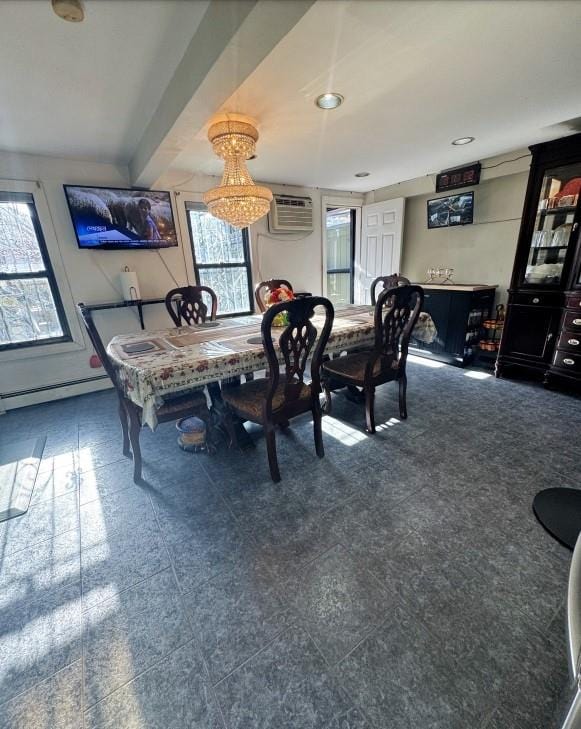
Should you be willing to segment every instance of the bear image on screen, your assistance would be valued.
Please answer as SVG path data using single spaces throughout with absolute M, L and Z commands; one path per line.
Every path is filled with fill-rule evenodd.
M 111 188 L 85 187 L 64 185 L 65 192 L 79 248 L 98 249 L 134 249 L 171 247 L 178 245 L 176 230 L 169 193 L 161 191 L 141 191 Z

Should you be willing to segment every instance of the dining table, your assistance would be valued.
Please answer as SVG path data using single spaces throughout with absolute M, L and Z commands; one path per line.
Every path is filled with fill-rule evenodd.
M 220 318 L 200 324 L 117 335 L 108 343 L 107 352 L 117 370 L 119 381 L 127 397 L 142 409 L 142 423 L 154 430 L 157 424 L 156 411 L 166 397 L 198 387 L 208 387 L 213 404 L 219 396 L 219 383 L 263 370 L 266 362 L 261 335 L 262 314 Z M 371 346 L 374 341 L 374 308 L 368 305 L 347 305 L 336 307 L 332 329 L 325 352 L 332 355 L 358 347 Z M 323 319 L 315 312 L 312 323 L 318 328 L 318 318 Z M 276 347 L 276 329 L 273 329 Z

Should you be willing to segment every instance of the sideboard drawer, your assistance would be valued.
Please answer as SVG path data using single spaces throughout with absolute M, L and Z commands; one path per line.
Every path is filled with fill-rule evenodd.
M 567 311 L 566 310 L 562 328 L 571 332 L 577 332 L 581 333 L 581 312 Z
M 568 370 L 574 373 L 581 373 L 581 355 L 575 355 L 569 352 L 565 352 L 558 350 L 555 354 L 553 365 L 563 370 Z
M 517 292 L 511 298 L 511 303 L 523 305 L 538 306 L 562 306 L 562 295 L 554 293 L 532 292 Z
M 576 294 L 571 294 L 566 297 L 566 307 L 575 310 L 579 310 L 581 313 L 581 293 L 574 293 Z
M 581 356 L 581 333 L 577 334 L 572 332 L 563 331 L 561 334 L 557 344 L 557 349 L 570 351 L 571 352 L 576 352 Z

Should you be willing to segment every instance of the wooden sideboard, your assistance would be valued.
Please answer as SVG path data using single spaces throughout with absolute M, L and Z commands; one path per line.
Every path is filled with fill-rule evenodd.
M 430 344 L 411 339 L 410 353 L 462 367 L 473 361 L 481 335 L 483 322 L 491 317 L 492 308 L 494 303 L 496 286 L 451 284 L 421 284 L 425 294 L 423 311 L 429 314 L 434 322 L 437 332 L 435 339 Z

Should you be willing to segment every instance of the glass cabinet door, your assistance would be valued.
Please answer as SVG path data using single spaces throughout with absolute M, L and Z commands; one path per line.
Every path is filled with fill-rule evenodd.
M 524 283 L 537 286 L 557 287 L 561 286 L 565 272 L 564 267 L 569 246 L 574 244 L 576 233 L 574 229 L 577 208 L 581 191 L 581 163 L 547 169 L 543 179 L 524 279 Z

